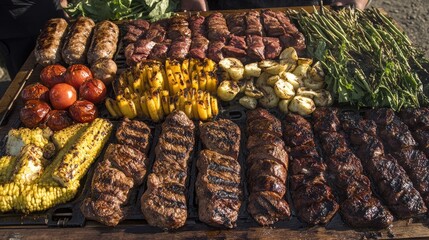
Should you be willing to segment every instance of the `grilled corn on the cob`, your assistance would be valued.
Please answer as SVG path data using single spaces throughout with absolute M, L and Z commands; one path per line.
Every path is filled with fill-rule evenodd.
M 19 158 L 12 156 L 2 156 L 4 157 L 0 157 L 0 184 L 6 183 L 10 181 L 13 172 L 14 166 L 15 168 L 16 160 Z
M 54 133 L 52 137 L 52 140 L 55 145 L 57 149 L 62 149 L 71 138 L 76 134 L 84 127 L 88 126 L 88 124 L 86 123 L 82 123 L 78 124 L 75 124 L 71 126 L 61 130 Z
M 32 144 L 43 149 L 48 142 L 49 137 L 52 135 L 52 131 L 48 128 L 44 129 L 43 130 L 39 128 L 34 129 L 22 128 L 17 129 L 11 129 L 8 134 L 7 138 L 6 149 L 6 154 L 13 156 L 18 156 L 21 150 L 25 145 Z
M 57 168 L 55 168 L 52 174 L 53 179 L 57 181 L 62 186 L 69 186 L 71 182 L 80 180 L 86 173 L 91 164 L 93 163 L 100 153 L 104 145 L 107 141 L 112 130 L 112 123 L 104 119 L 98 118 L 93 121 L 65 155 L 60 158 L 62 159 L 54 159 L 60 161 Z
M 17 184 L 25 185 L 33 182 L 41 176 L 44 168 L 45 160 L 43 157 L 43 150 L 33 144 L 29 144 L 24 147 L 21 151 L 21 153 L 16 163 L 14 171 L 12 175 L 12 181 Z

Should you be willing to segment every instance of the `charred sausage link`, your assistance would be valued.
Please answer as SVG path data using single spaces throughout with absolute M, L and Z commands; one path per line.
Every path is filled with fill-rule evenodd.
M 248 112 L 247 117 L 247 129 L 249 134 L 247 142 L 247 146 L 249 153 L 247 160 L 247 174 L 249 185 L 249 193 L 250 191 L 248 206 L 247 210 L 256 221 L 261 225 L 271 225 L 281 220 L 290 218 L 290 211 L 289 206 L 284 197 L 286 190 L 286 182 L 288 167 L 288 155 L 284 148 L 284 143 L 282 139 L 282 133 L 281 122 L 267 111 L 263 109 L 257 109 Z M 260 138 L 261 134 L 265 134 L 265 138 Z M 270 141 L 265 141 L 268 139 L 277 139 Z
M 416 189 L 404 169 L 392 155 L 388 155 L 385 150 L 386 149 L 381 140 L 378 136 L 381 129 L 377 127 L 376 121 L 368 120 L 364 120 L 359 115 L 349 113 L 342 116 L 343 127 L 349 134 L 350 141 L 357 150 L 356 151 L 364 166 L 381 196 L 385 201 L 388 208 L 399 218 L 407 218 L 419 215 L 425 213 L 427 209 L 423 200 L 420 194 Z M 384 121 L 392 116 L 394 119 L 394 114 L 383 117 Z
M 369 179 L 363 173 L 363 168 L 361 162 L 352 151 L 341 128 L 340 122 L 337 116 L 337 110 L 330 108 L 319 108 L 313 114 L 313 126 L 316 134 L 321 141 L 321 146 L 323 151 L 329 174 L 333 176 L 335 191 L 339 194 L 340 212 L 344 221 L 350 226 L 358 228 L 386 228 L 392 223 L 393 217 L 389 210 L 381 204 L 380 200 L 375 197 L 372 192 Z
M 75 64 L 84 64 L 86 61 L 87 53 L 91 39 L 92 31 L 95 25 L 94 21 L 92 19 L 85 17 L 79 17 L 73 25 L 69 30 L 62 50 L 62 57 L 65 62 L 70 65 Z
M 113 58 L 116 51 L 119 35 L 119 29 L 117 25 L 112 22 L 108 21 L 103 21 L 95 25 L 94 32 L 88 52 L 87 57 L 88 63 L 92 65 L 93 63 L 102 58 L 114 59 Z
M 41 33 L 38 37 L 36 42 L 35 53 L 36 61 L 41 65 L 45 66 L 61 62 L 61 50 L 63 38 L 65 34 L 68 25 L 65 19 L 59 18 L 55 18 L 47 21 L 43 28 Z
M 310 123 L 304 118 L 298 115 L 292 114 L 288 114 L 284 122 L 284 135 L 286 144 L 291 150 L 289 154 L 289 158 L 291 171 L 291 195 L 299 218 L 304 222 L 310 225 L 325 224 L 329 222 L 338 210 L 339 206 L 336 201 L 331 189 L 328 185 L 325 176 L 326 166 L 322 159 L 317 152 L 315 147 L 314 138 Z

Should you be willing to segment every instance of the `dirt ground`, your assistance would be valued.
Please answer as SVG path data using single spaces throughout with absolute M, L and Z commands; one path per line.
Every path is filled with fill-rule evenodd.
M 393 17 L 404 30 L 415 44 L 424 51 L 427 57 L 429 58 L 429 0 L 415 0 L 409 1 L 387 0 L 373 0 L 372 7 L 383 8 L 389 15 Z M 5 90 L 5 89 L 10 81 L 10 78 L 4 65 L 4 60 L 0 52 L 0 98 Z

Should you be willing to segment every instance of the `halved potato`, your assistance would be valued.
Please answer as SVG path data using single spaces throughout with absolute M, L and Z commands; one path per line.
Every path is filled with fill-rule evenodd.
M 251 63 L 244 66 L 244 77 L 248 78 L 251 77 L 259 77 L 261 73 L 262 69 L 258 67 L 258 63 L 256 62 L 252 63 Z
M 301 64 L 303 65 L 298 65 L 294 71 L 293 72 L 297 77 L 306 78 L 309 70 L 310 69 L 310 65 L 306 64 Z
M 281 53 L 279 57 L 280 60 L 296 61 L 298 61 L 298 55 L 296 51 L 293 47 L 289 47 L 289 48 L 284 49 Z
M 228 72 L 229 75 L 231 79 L 237 81 L 243 78 L 244 74 L 244 67 L 242 63 L 239 59 L 233 58 L 225 58 L 220 61 L 219 60 L 219 65 L 224 71 Z
M 239 99 L 239 104 L 248 109 L 255 109 L 257 106 L 257 100 L 254 98 L 247 96 L 243 96 L 243 97 Z
M 289 104 L 289 110 L 293 112 L 297 113 L 301 115 L 310 115 L 316 108 L 315 104 L 312 99 L 302 96 L 295 96 L 291 101 Z
M 316 90 L 323 89 L 324 85 L 324 81 L 316 81 L 310 78 L 306 78 L 302 81 L 304 82 L 304 86 L 313 90 Z
M 264 93 L 264 98 L 263 96 L 260 100 L 259 98 L 259 102 L 263 107 L 268 108 L 273 108 L 277 106 L 280 99 L 279 98 L 275 93 L 273 88 L 269 86 L 265 85 L 267 86 L 263 86 L 259 89 Z
M 283 99 L 279 101 L 279 105 L 278 106 L 281 112 L 285 113 L 286 115 L 289 111 L 289 104 L 291 100 L 292 99 Z
M 281 79 L 277 81 L 274 86 L 274 90 L 277 96 L 282 99 L 291 99 L 295 94 L 294 88 L 292 84 L 282 79 Z
M 238 82 L 227 80 L 221 82 L 217 90 L 217 94 L 220 99 L 224 101 L 229 101 L 233 100 L 240 90 L 240 88 L 237 83 Z
M 257 79 L 255 83 L 255 85 L 258 89 L 259 88 L 268 84 L 267 83 L 268 78 L 272 76 L 272 75 L 266 72 L 262 72 L 260 76 Z
M 301 87 L 297 89 L 296 94 L 298 96 L 302 96 L 307 97 L 312 99 L 313 97 L 317 95 L 317 93 L 311 89 L 306 87 Z
M 329 91 L 328 91 L 324 89 L 319 89 L 321 90 L 315 90 L 316 94 L 313 99 L 316 106 L 320 107 L 324 107 L 332 105 L 333 101 L 333 99 Z

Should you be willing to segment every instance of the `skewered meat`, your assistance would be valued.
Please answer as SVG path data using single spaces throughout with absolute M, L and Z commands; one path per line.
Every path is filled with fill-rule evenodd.
M 240 166 L 236 158 L 233 158 L 211 150 L 202 150 L 197 162 L 198 174 L 196 184 L 196 192 L 198 200 L 199 214 L 199 219 L 208 224 L 214 226 L 224 226 L 228 228 L 232 228 L 235 227 L 242 199 L 242 193 L 240 171 Z
M 245 16 L 246 28 L 246 32 L 245 30 L 246 35 L 253 35 L 262 36 L 262 25 L 260 21 L 260 13 L 257 11 L 249 11 Z
M 411 180 L 406 174 L 405 170 L 399 165 L 397 160 L 393 156 L 385 154 L 384 147 L 381 141 L 375 134 L 374 127 L 374 121 L 370 120 L 362 120 L 356 117 L 353 123 L 345 124 L 350 128 L 354 126 L 359 129 L 364 130 L 360 132 L 354 131 L 350 132 L 354 139 L 360 138 L 362 134 L 367 134 L 367 141 L 355 145 L 358 149 L 357 153 L 362 162 L 365 169 L 369 174 L 377 187 L 378 191 L 394 214 L 401 218 L 407 218 L 419 215 L 427 211 L 427 209 L 419 192 L 415 189 Z M 374 119 L 380 124 L 389 122 L 394 123 L 394 114 L 377 110 L 377 112 L 367 114 L 372 119 Z M 383 120 L 381 116 L 387 116 Z M 357 124 L 356 123 L 356 119 L 358 119 Z M 367 127 L 361 127 L 367 125 Z M 378 125 L 378 131 L 380 132 Z
M 200 130 L 201 139 L 205 147 L 206 148 L 221 154 L 233 157 L 234 159 L 238 159 L 240 140 L 240 130 L 236 124 L 229 120 L 223 119 L 216 121 L 203 124 Z
M 306 136 L 310 136 L 304 145 L 288 145 L 292 150 L 290 157 L 291 177 L 291 195 L 299 218 L 306 223 L 312 225 L 321 224 L 325 224 L 330 221 L 337 211 L 339 207 L 336 201 L 331 189 L 327 184 L 324 174 L 326 170 L 326 166 L 316 151 L 310 124 L 301 116 L 293 114 L 286 115 L 284 136 L 287 136 L 288 141 L 296 136 L 302 136 L 301 132 L 306 132 Z
M 167 57 L 168 50 L 172 40 L 166 39 L 161 43 L 156 43 L 154 47 L 152 49 L 149 56 L 148 55 L 148 59 L 151 59 L 161 61 L 165 61 Z
M 211 59 L 216 62 L 218 62 L 224 58 L 222 51 L 222 50 L 225 45 L 222 41 L 210 41 L 208 48 L 207 55 L 207 57 Z
M 209 44 L 209 40 L 204 37 L 205 36 L 200 35 L 193 38 L 192 41 L 189 53 L 189 57 L 194 58 L 202 59 L 206 58 L 206 54 Z
M 217 12 L 212 14 L 206 19 L 208 28 L 208 39 L 211 41 L 220 41 L 224 43 L 226 42 L 226 41 L 229 37 L 230 33 L 227 26 L 226 21 L 222 13 Z
M 350 226 L 360 228 L 386 228 L 392 223 L 393 219 L 392 215 L 372 193 L 369 179 L 363 173 L 362 165 L 360 161 L 351 150 L 344 135 L 340 127 L 340 122 L 337 116 L 337 110 L 332 108 L 318 108 L 313 114 L 313 125 L 316 133 L 320 140 L 329 172 L 334 178 L 334 185 L 337 193 L 339 193 L 340 212 L 344 221 Z M 340 146 L 340 150 L 336 150 L 334 146 Z
M 116 133 L 116 137 L 119 143 L 125 145 L 130 146 L 142 152 L 143 153 L 147 154 L 149 149 L 149 140 L 151 137 L 151 132 L 149 127 L 145 123 L 140 121 L 134 120 L 124 119 L 126 120 L 122 121 Z
M 187 217 L 187 206 L 185 193 L 186 191 L 186 180 L 188 164 L 191 152 L 194 146 L 194 125 L 184 112 L 179 111 L 175 111 L 168 116 L 162 126 L 162 131 L 159 138 L 159 141 L 155 149 L 156 157 L 152 172 L 148 178 L 147 189 L 141 199 L 141 209 L 143 214 L 150 225 L 159 227 L 165 229 L 173 229 L 178 228 L 184 225 Z
M 273 37 L 277 37 L 285 34 L 286 33 L 284 27 L 279 21 L 275 12 L 271 10 L 263 10 L 262 12 L 262 16 L 263 24 L 265 31 L 267 34 L 267 36 Z
M 179 38 L 174 39 L 172 43 L 168 52 L 168 57 L 172 59 L 182 60 L 186 58 L 187 57 L 191 46 L 191 42 L 192 42 L 190 38 L 183 37 L 179 37 Z
M 200 15 L 193 15 L 189 20 L 189 27 L 191 30 L 193 38 L 194 37 L 202 36 L 206 36 L 205 20 L 205 17 Z
M 393 110 L 389 109 L 381 109 L 374 113 L 368 113 L 369 116 L 375 117 L 379 114 L 393 116 L 389 124 L 383 125 L 387 122 L 377 121 L 381 124 L 378 125 L 379 131 L 383 141 L 383 144 L 387 146 L 389 153 L 393 155 L 398 162 L 404 169 L 410 178 L 416 188 L 422 196 L 427 206 L 429 203 L 429 160 L 424 153 L 416 148 L 417 144 L 407 126 L 398 117 L 394 115 Z
M 282 136 L 280 121 L 264 109 L 257 109 L 248 112 L 247 117 L 247 128 L 249 130 L 249 139 L 253 134 L 252 142 L 248 141 L 248 146 L 255 146 L 248 149 L 249 153 L 247 160 L 248 169 L 247 173 L 249 184 L 249 189 L 250 193 L 248 207 L 248 211 L 257 222 L 261 225 L 270 225 L 282 219 L 290 218 L 290 210 L 288 204 L 284 199 L 284 195 L 286 191 L 286 181 L 288 165 L 288 154 L 284 149 L 282 144 L 269 142 L 260 139 L 259 143 L 256 143 L 257 139 L 253 136 L 259 136 L 264 133 L 273 135 L 272 139 L 276 137 L 281 138 Z M 271 137 L 265 137 L 266 140 Z
M 162 21 L 158 21 L 158 22 L 151 24 L 149 29 L 146 32 L 145 39 L 153 41 L 159 43 L 163 42 L 165 38 L 167 31 L 165 30 L 166 28 L 166 23 Z
M 188 28 L 189 24 L 186 18 L 182 16 L 175 16 L 170 19 L 170 23 L 168 31 L 168 35 L 167 33 L 169 39 L 175 39 L 181 37 L 191 38 L 191 29 Z
M 265 46 L 263 42 L 263 38 L 261 36 L 253 35 L 248 35 L 246 38 L 248 48 L 247 49 L 247 53 L 250 58 L 257 61 L 264 60 L 265 58 L 264 54 L 265 48 Z
M 94 63 L 98 60 L 102 58 L 113 59 L 115 52 L 116 52 L 119 35 L 119 29 L 117 25 L 112 22 L 108 21 L 102 21 L 96 25 L 94 29 L 94 33 L 91 42 L 91 44 L 88 51 L 87 56 L 88 63 L 92 65 Z
M 264 55 L 265 59 L 274 59 L 278 57 L 280 55 L 282 48 L 280 44 L 280 42 L 278 38 L 268 37 L 263 37 L 263 42 L 265 46 L 265 50 Z
M 245 50 L 231 46 L 228 45 L 228 46 L 223 47 L 222 52 L 223 50 L 223 55 L 226 57 L 232 57 L 240 59 L 245 57 L 247 54 L 247 52 Z
M 45 66 L 61 62 L 61 53 L 62 41 L 65 34 L 67 27 L 67 23 L 65 19 L 59 18 L 55 18 L 47 21 L 38 37 L 36 42 L 35 53 L 36 61 L 41 65 Z
M 92 31 L 95 25 L 94 21 L 92 19 L 85 17 L 79 17 L 73 25 L 68 32 L 62 51 L 62 57 L 64 61 L 69 65 L 76 64 L 84 64 L 86 61 L 86 55 L 90 44 Z
M 239 36 L 244 36 L 246 32 L 246 24 L 245 19 L 246 13 L 238 13 L 236 14 L 231 14 L 227 15 L 226 19 L 228 27 L 232 35 L 233 34 Z
M 127 202 L 129 191 L 134 186 L 132 178 L 127 177 L 123 172 L 112 167 L 110 161 L 104 161 L 99 164 L 95 170 L 95 173 L 92 180 L 91 189 L 91 197 L 86 198 L 81 206 L 81 210 L 85 217 L 98 221 L 109 226 L 116 226 L 125 216 L 122 206 Z
M 126 28 L 126 33 L 123 39 L 125 45 L 136 42 L 138 39 L 143 37 L 150 26 L 150 23 L 145 20 L 141 19 L 136 19 L 126 23 L 125 30 Z
M 125 49 L 125 55 L 127 64 L 131 66 L 135 65 L 139 62 L 147 59 L 150 53 L 155 46 L 156 42 L 146 39 L 139 39 L 134 43 L 130 43 Z
M 241 49 L 245 50 L 247 49 L 246 40 L 245 42 L 245 37 L 238 36 L 234 35 L 232 35 L 229 42 L 229 46 L 230 46 Z

